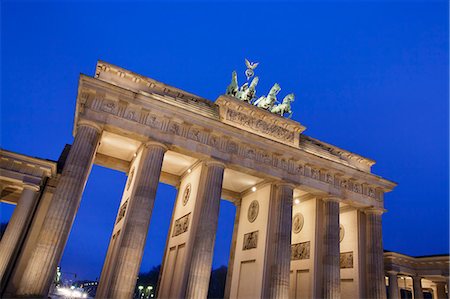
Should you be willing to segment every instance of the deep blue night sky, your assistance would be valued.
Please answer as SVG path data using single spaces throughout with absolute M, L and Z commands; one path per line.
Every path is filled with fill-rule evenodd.
M 274 82 L 280 83 L 282 96 L 290 92 L 296 92 L 293 118 L 307 127 L 305 134 L 376 160 L 373 172 L 399 183 L 398 187 L 385 197 L 387 212 L 383 217 L 384 248 L 412 255 L 448 253 L 449 165 L 448 70 L 448 2 L 412 1 L 328 2 L 256 3 L 151 3 L 135 2 L 131 4 L 100 2 L 96 4 L 68 2 L 64 4 L 37 2 L 18 2 L 2 1 L 1 26 L 1 147 L 29 155 L 56 160 L 66 143 L 72 143 L 72 128 L 79 72 L 93 76 L 96 62 L 100 59 L 213 100 L 225 91 L 232 71 L 236 69 L 243 80 L 244 58 L 261 62 L 256 71 L 260 78 L 258 94 L 266 93 Z M 125 174 L 96 166 L 92 172 L 61 263 L 63 272 L 76 272 L 79 278 L 93 279 L 99 276 L 125 181 Z M 175 188 L 163 185 L 159 188 L 141 270 L 146 271 L 161 261 L 175 195 Z M 229 202 L 222 202 L 214 261 L 214 267 L 227 263 L 235 209 Z M 9 218 L 12 208 L 1 203 L 1 222 Z

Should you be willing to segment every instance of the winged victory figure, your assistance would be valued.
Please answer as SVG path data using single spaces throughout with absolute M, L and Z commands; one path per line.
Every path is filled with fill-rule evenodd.
M 246 69 L 245 73 L 247 77 L 247 80 L 254 76 L 254 69 L 260 64 L 256 62 L 251 62 L 247 59 L 245 59 L 245 63 L 247 67 L 247 71 Z

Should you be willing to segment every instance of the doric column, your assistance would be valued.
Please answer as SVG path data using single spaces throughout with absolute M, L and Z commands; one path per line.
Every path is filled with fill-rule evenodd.
M 384 268 L 384 258 L 382 242 L 382 226 L 381 217 L 384 210 L 380 209 L 371 208 L 365 210 L 366 218 L 366 282 L 367 298 L 378 299 L 386 298 L 386 292 Z
M 445 288 L 446 282 L 440 281 L 436 281 L 435 283 L 436 285 L 437 293 L 436 295 L 437 299 L 447 299 L 447 294 L 446 296 Z
M 398 283 L 398 273 L 393 271 L 388 271 L 389 287 L 388 286 L 389 294 L 389 299 L 399 299 L 400 297 L 400 293 Z
M 323 275 L 323 298 L 330 299 L 336 299 L 340 298 L 340 266 L 339 221 L 339 201 L 334 198 L 327 198 L 323 200 L 324 209 L 323 218 L 323 267 L 322 271 Z
M 235 200 L 234 202 L 236 209 L 234 225 L 230 251 L 226 281 L 224 296 L 225 299 L 229 299 L 230 297 L 231 286 L 234 263 L 234 260 L 236 248 L 237 237 L 237 233 L 239 225 L 239 221 L 241 208 L 241 200 Z
M 207 297 L 212 263 L 213 252 L 215 237 L 217 227 L 222 187 L 224 169 L 225 165 L 219 162 L 213 161 L 205 162 L 206 171 L 206 175 L 202 177 L 203 181 L 199 182 L 201 187 L 197 199 L 201 203 L 198 226 L 195 234 L 192 257 L 189 271 L 187 288 L 185 297 L 188 298 L 202 299 Z
M 26 230 L 26 228 L 32 216 L 32 213 L 35 207 L 40 187 L 38 185 L 30 183 L 24 183 L 23 190 L 2 238 L 0 242 L 0 281 L 6 281 L 7 269 L 11 267 L 11 262 L 13 261 L 14 257 L 17 252 Z
M 111 272 L 110 277 L 109 289 L 105 298 L 133 298 L 134 291 L 141 262 L 155 198 L 160 176 L 162 164 L 167 147 L 159 143 L 150 142 L 144 145 L 142 149 L 140 164 L 137 169 L 133 191 L 129 199 L 129 204 L 125 223 L 121 232 L 122 238 L 117 247 L 117 256 L 114 262 L 114 268 Z
M 269 246 L 268 250 L 269 254 L 268 258 L 269 276 L 268 286 L 269 298 L 289 298 L 289 282 L 291 246 L 292 213 L 293 191 L 293 185 L 282 183 L 278 183 L 273 186 L 271 200 L 269 221 L 270 225 Z
M 422 277 L 415 275 L 416 276 L 412 276 L 413 284 L 414 299 L 421 299 L 425 298 L 423 296 L 422 284 L 421 283 Z
M 97 147 L 98 146 L 101 128 L 92 123 L 81 123 L 80 121 L 77 132 L 62 173 L 60 181 L 56 189 L 37 240 L 36 246 L 25 269 L 21 280 L 19 286 L 17 294 L 21 296 L 46 296 L 55 274 L 57 263 L 59 262 L 76 214 L 87 179 L 90 172 Z

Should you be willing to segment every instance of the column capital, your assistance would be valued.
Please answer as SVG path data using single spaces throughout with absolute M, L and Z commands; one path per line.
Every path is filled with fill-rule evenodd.
M 168 149 L 168 146 L 163 143 L 155 141 L 148 141 L 144 143 L 143 146 L 147 148 L 152 147 L 159 147 L 163 149 L 165 151 L 169 150 Z
M 383 208 L 371 207 L 367 207 L 369 208 L 362 208 L 361 211 L 366 214 L 373 214 L 380 215 L 384 214 L 387 210 Z
M 208 160 L 204 160 L 205 165 L 208 166 L 215 166 L 223 168 L 226 168 L 226 164 L 220 161 L 213 159 L 206 159 Z
M 23 188 L 29 190 L 31 190 L 35 192 L 39 192 L 40 190 L 40 186 L 30 182 L 24 182 L 23 184 Z
M 397 271 L 390 270 L 385 272 L 389 275 L 387 276 L 395 276 L 393 275 L 398 276 L 399 272 Z
M 335 196 L 325 196 L 321 198 L 322 201 L 327 202 L 335 202 L 340 203 L 342 200 L 342 198 Z
M 82 119 L 80 120 L 79 120 L 77 124 L 77 128 L 81 126 L 86 126 L 91 127 L 97 130 L 98 133 L 101 133 L 104 127 L 92 121 Z
M 294 184 L 283 181 L 276 181 L 272 184 L 279 187 L 289 187 L 293 189 L 296 187 Z

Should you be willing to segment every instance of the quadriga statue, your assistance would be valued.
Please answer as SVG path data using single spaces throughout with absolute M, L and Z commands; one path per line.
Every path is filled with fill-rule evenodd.
M 280 114 L 278 115 L 284 116 L 285 113 L 289 113 L 288 119 L 289 118 L 292 116 L 291 106 L 291 102 L 293 102 L 295 98 L 294 92 L 284 97 L 282 103 L 277 105 L 272 108 L 271 109 L 270 111 L 275 114 Z
M 239 90 L 238 86 L 237 75 L 236 71 L 233 71 L 232 73 L 232 77 L 231 82 L 228 86 L 226 91 L 226 95 L 230 95 L 234 97 L 236 97 L 237 94 Z
M 257 99 L 254 103 L 257 107 L 265 109 L 270 111 L 274 105 L 277 100 L 276 96 L 280 91 L 281 89 L 278 83 L 275 83 L 270 90 L 267 96 L 263 96 Z
M 248 82 L 245 83 L 239 88 L 238 82 L 237 75 L 236 71 L 232 71 L 232 78 L 231 82 L 228 86 L 226 91 L 226 95 L 229 95 L 234 97 L 242 101 L 247 101 L 245 102 L 251 103 L 256 94 L 256 86 L 259 82 L 259 78 L 255 77 L 250 84 L 250 86 Z

